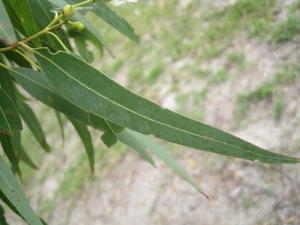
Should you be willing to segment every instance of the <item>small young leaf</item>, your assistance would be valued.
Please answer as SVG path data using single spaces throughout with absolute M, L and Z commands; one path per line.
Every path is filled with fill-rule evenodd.
M 76 56 L 65 52 L 59 52 L 55 54 L 50 53 L 48 49 L 42 48 L 34 50 L 42 69 L 57 92 L 74 104 L 83 109 L 104 119 L 147 135 L 152 134 L 159 138 L 172 142 L 194 148 L 224 155 L 252 160 L 256 160 L 267 163 L 299 163 L 300 159 L 286 156 L 270 152 L 218 129 L 188 118 L 165 109 L 131 92 L 127 89 L 121 86 Z
M 85 124 L 82 123 L 70 117 L 67 118 L 71 121 L 71 122 L 76 130 L 84 145 L 89 161 L 90 167 L 92 172 L 94 172 L 94 150 L 91 136 Z
M 50 152 L 52 150 L 51 149 L 46 140 L 46 138 L 43 130 L 35 114 L 31 108 L 23 101 L 19 101 L 18 103 L 18 107 L 23 119 L 32 133 L 35 138 L 41 146 L 46 152 Z
M 1 156 L 0 157 L 0 189 L 3 194 L 8 200 L 18 211 L 28 224 L 33 225 L 42 225 L 42 223 L 39 218 L 34 212 L 31 207 L 26 197 L 17 181 L 17 180 Z

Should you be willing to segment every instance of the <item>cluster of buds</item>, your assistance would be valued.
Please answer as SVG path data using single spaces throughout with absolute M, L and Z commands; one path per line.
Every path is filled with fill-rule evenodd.
M 71 5 L 66 5 L 63 9 L 63 15 L 64 17 L 67 21 L 67 24 L 69 24 L 71 28 L 72 29 L 78 32 L 80 32 L 84 30 L 85 28 L 84 24 L 78 21 L 73 22 L 69 21 L 68 20 L 70 18 L 74 15 L 75 11 L 75 7 Z

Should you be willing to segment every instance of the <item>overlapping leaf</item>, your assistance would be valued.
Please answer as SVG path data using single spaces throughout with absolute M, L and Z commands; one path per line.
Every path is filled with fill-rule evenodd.
M 225 132 L 202 123 L 185 117 L 163 108 L 131 92 L 118 84 L 74 55 L 64 52 L 59 52 L 55 54 L 50 53 L 46 48 L 36 50 L 36 55 L 43 70 L 54 87 L 57 92 L 74 104 L 91 113 L 120 125 L 147 135 L 152 134 L 159 138 L 190 147 L 215 153 L 268 163 L 295 163 L 300 162 L 299 158 L 293 158 L 270 152 L 251 144 Z
M 19 101 L 18 104 L 19 110 L 21 114 L 23 119 L 27 125 L 33 135 L 37 141 L 46 152 L 50 152 L 50 147 L 47 142 L 46 139 L 44 132 L 37 117 L 31 108 L 23 101 Z
M 24 28 L 25 34 L 25 35 L 30 36 L 38 32 L 39 31 L 36 23 L 33 16 L 28 0 L 21 0 L 23 1 L 17 0 L 10 0 L 9 3 L 11 5 L 15 12 L 15 14 L 21 23 L 23 30 Z M 40 45 L 39 39 L 34 39 L 33 42 L 36 46 L 40 46 L 39 43 Z
M 4 90 L 5 89 L 0 88 L 0 106 L 1 110 L 5 115 L 10 126 L 12 130 L 20 130 L 22 129 L 22 125 L 18 112 L 14 103 L 12 100 Z
M 121 17 L 117 14 L 104 3 L 99 1 L 96 1 L 96 6 L 93 10 L 97 16 L 101 17 L 102 19 L 113 27 L 121 33 L 126 36 L 133 41 L 138 42 L 139 42 L 139 37 L 135 34 L 134 30 L 130 25 L 125 19 Z
M 28 224 L 33 225 L 43 225 L 41 221 L 37 215 L 35 214 L 30 205 L 18 182 L 13 174 L 1 156 L 0 157 L 0 190 L 7 199 L 18 212 L 25 220 Z

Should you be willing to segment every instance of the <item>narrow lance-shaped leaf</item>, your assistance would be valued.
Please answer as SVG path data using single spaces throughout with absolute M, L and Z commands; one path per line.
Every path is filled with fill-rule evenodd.
M 154 154 L 169 166 L 175 172 L 189 183 L 198 191 L 204 195 L 208 198 L 208 197 L 202 190 L 196 182 L 189 176 L 185 170 L 181 168 L 171 156 L 162 148 L 150 138 L 149 137 L 137 132 L 129 130 L 132 136 L 133 136 L 139 140 L 145 146 L 151 149 L 152 153 Z
M 13 27 L 7 13 L 2 0 L 0 0 L 0 42 L 1 40 L 3 41 L 5 40 L 10 42 L 14 42 L 16 41 L 16 37 L 14 32 Z
M 86 151 L 88 158 L 90 166 L 92 172 L 94 172 L 94 150 L 92 140 L 90 133 L 87 128 L 86 125 L 70 117 L 67 118 L 71 121 L 78 134 L 81 139 Z
M 12 172 L 11 172 L 9 168 L 1 156 L 0 157 L 0 189 L 4 195 L 10 202 L 18 211 L 26 221 L 29 225 L 42 225 L 42 223 L 39 218 L 32 209 L 26 197 Z
M 25 163 L 30 167 L 34 169 L 38 169 L 38 167 L 30 157 L 23 147 L 21 145 L 20 150 L 20 156 L 21 160 Z
M 93 12 L 102 19 L 118 31 L 133 41 L 138 42 L 139 42 L 139 38 L 134 31 L 134 30 L 131 26 L 124 18 L 120 17 L 117 13 L 107 6 L 107 4 L 100 1 L 96 1 L 94 6 L 93 8 Z M 82 1 L 80 0 L 72 0 L 71 2 L 74 3 L 78 3 Z
M 12 130 L 21 130 L 22 128 L 22 124 L 16 107 L 13 101 L 12 100 L 5 91 L 1 88 L 0 89 L 0 107 L 4 113 Z
M 32 133 L 35 138 L 41 146 L 46 152 L 50 152 L 51 149 L 50 148 L 46 140 L 46 138 L 43 130 L 35 114 L 31 108 L 23 101 L 19 101 L 18 104 L 19 110 L 21 114 L 23 119 Z
M 0 134 L 12 135 L 12 130 L 5 114 L 2 108 L 0 106 Z
M 15 143 L 14 140 L 17 142 L 19 140 L 16 140 L 19 137 L 15 130 L 12 135 L 16 135 L 16 137 L 14 138 L 11 136 L 0 134 L 0 141 L 5 154 L 9 160 L 12 166 L 12 169 L 14 173 L 18 173 L 20 176 L 21 172 L 19 166 L 19 158 L 20 154 L 17 143 Z
M 127 129 L 125 129 L 125 130 L 119 133 L 116 133 L 117 138 L 122 142 L 128 146 L 135 150 L 147 161 L 152 165 L 155 167 L 156 167 L 155 162 L 152 158 L 148 153 L 145 146 L 143 144 L 139 139 L 132 135 L 132 133 Z
M 159 138 L 190 147 L 215 153 L 268 163 L 295 163 L 300 162 L 299 158 L 289 157 L 267 151 L 261 148 L 220 130 L 194 120 L 185 117 L 163 108 L 129 91 L 112 80 L 74 55 L 64 52 L 59 52 L 55 54 L 50 53 L 46 48 L 41 49 L 36 49 L 36 55 L 42 68 L 49 80 L 57 91 L 68 100 L 79 107 L 107 120 L 147 135 L 152 134 Z
M 62 116 L 61 113 L 56 110 L 55 109 L 55 113 L 60 129 L 62 138 L 62 142 L 64 146 L 65 138 L 64 125 L 62 120 Z

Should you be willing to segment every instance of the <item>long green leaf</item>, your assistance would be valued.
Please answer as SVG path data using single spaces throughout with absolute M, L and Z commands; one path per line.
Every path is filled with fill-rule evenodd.
M 13 101 L 12 100 L 4 90 L 5 89 L 0 88 L 0 107 L 5 115 L 9 123 L 11 128 L 14 130 L 21 130 L 22 128 L 22 124 L 16 107 Z
M 0 40 L 6 40 L 13 43 L 14 42 L 16 41 L 16 37 L 14 32 L 13 27 L 11 23 L 5 8 L 2 0 L 0 0 Z
M 50 152 L 52 150 L 51 149 L 46 140 L 46 138 L 43 130 L 35 114 L 31 108 L 23 101 L 19 101 L 18 104 L 19 110 L 21 114 L 23 119 L 27 125 L 30 130 L 37 141 L 46 152 Z
M 19 137 L 20 137 L 18 133 L 15 130 L 12 134 L 16 136 L 9 136 L 1 134 L 0 135 L 0 141 L 5 154 L 11 163 L 13 172 L 16 173 L 21 174 L 21 173 L 19 166 L 19 156 L 20 154 L 18 146 L 19 146 L 18 142 L 20 141 Z
M 64 125 L 62 120 L 62 116 L 61 113 L 56 110 L 55 109 L 55 113 L 60 129 L 62 138 L 62 142 L 64 146 L 65 138 Z
M 95 162 L 94 157 L 94 149 L 91 136 L 85 124 L 74 119 L 70 117 L 68 117 L 71 122 L 76 130 L 84 145 L 88 158 L 90 166 L 92 172 L 94 172 L 94 166 Z
M 295 163 L 300 162 L 300 158 L 293 158 L 270 152 L 236 137 L 225 132 L 202 123 L 185 117 L 163 108 L 131 92 L 127 89 L 121 86 L 76 56 L 65 52 L 59 52 L 55 54 L 50 53 L 46 48 L 36 49 L 36 55 L 44 73 L 57 91 L 59 93 L 71 102 L 79 107 L 107 120 L 147 135 L 152 134 L 159 138 L 190 147 L 219 154 L 252 160 L 256 160 L 267 163 Z
M 42 225 L 42 223 L 39 218 L 34 212 L 31 207 L 26 197 L 17 181 L 15 177 L 6 164 L 0 155 L 0 189 L 13 206 L 14 206 L 26 221 L 29 225 Z

